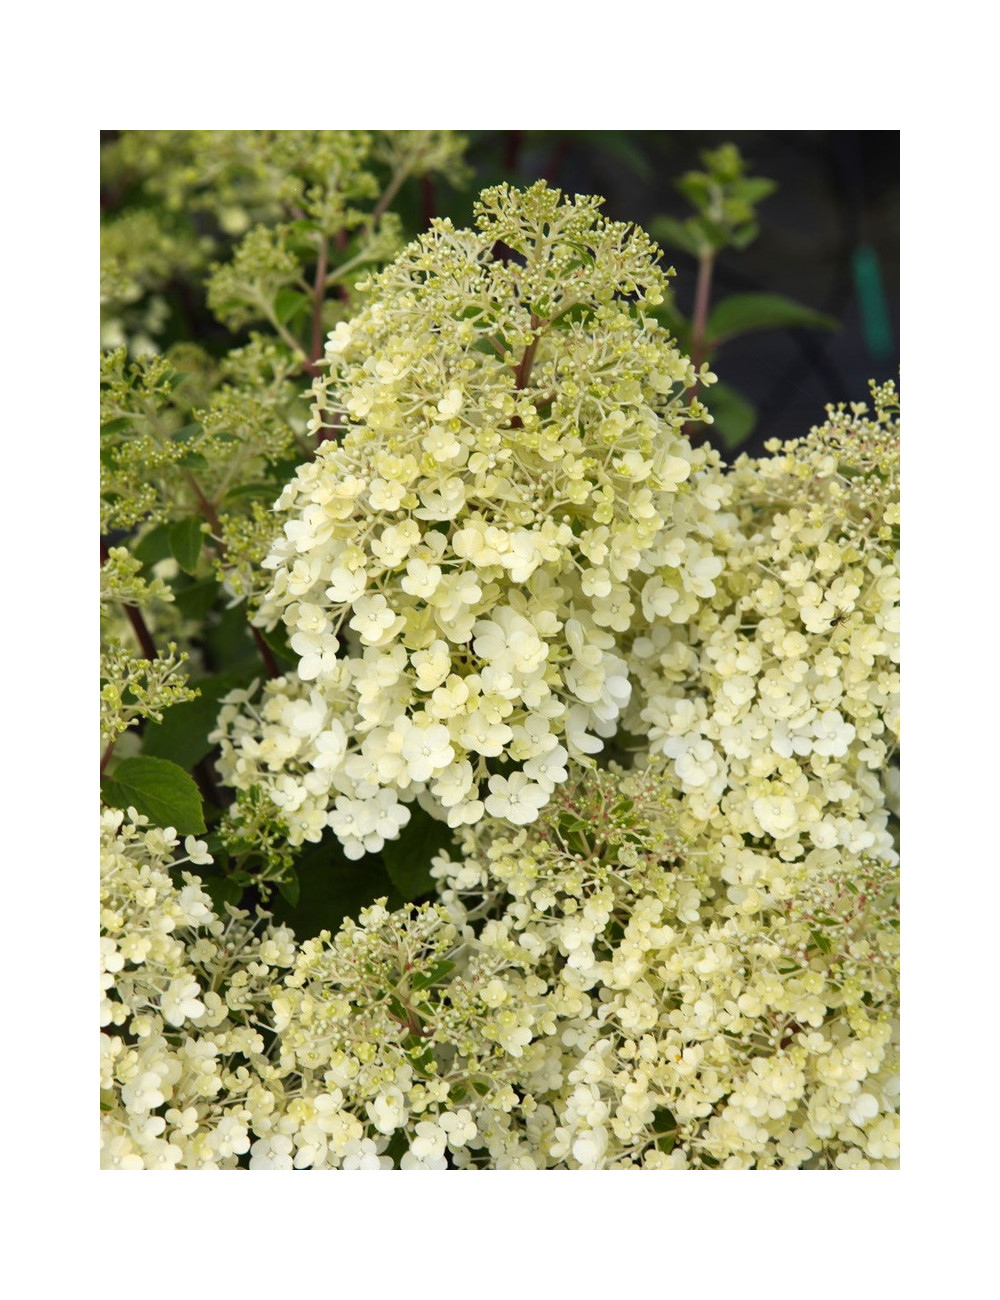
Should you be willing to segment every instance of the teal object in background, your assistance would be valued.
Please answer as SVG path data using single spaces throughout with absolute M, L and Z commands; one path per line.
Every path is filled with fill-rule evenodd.
M 893 353 L 893 338 L 877 255 L 873 247 L 867 244 L 857 247 L 852 258 L 852 271 L 861 313 L 862 328 L 868 349 L 873 358 L 882 360 Z

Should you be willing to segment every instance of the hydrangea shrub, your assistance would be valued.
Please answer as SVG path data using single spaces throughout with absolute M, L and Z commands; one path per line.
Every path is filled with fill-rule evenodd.
M 219 779 L 237 795 L 210 842 L 125 806 L 102 811 L 102 1162 L 112 1168 L 386 1169 L 876 1169 L 898 1163 L 898 864 L 894 792 L 899 729 L 898 406 L 893 385 L 873 386 L 872 405 L 837 406 L 806 436 L 728 465 L 690 435 L 708 413 L 695 393 L 716 376 L 690 362 L 656 316 L 668 274 L 643 231 L 602 217 L 600 201 L 539 185 L 485 190 L 468 231 L 442 219 L 356 286 L 358 310 L 334 323 L 309 375 L 308 453 L 255 525 L 258 544 L 227 589 L 248 606 L 255 637 L 288 665 L 224 692 L 205 729 Z M 448 846 L 433 855 L 431 895 L 397 907 L 386 897 L 305 940 L 267 914 L 210 896 L 191 869 L 240 844 L 284 864 L 309 845 L 340 844 L 329 870 L 377 860 L 418 811 L 440 824 Z M 129 727 L 186 700 L 178 642 L 129 670 L 140 685 L 106 698 L 106 755 Z M 102 575 L 119 636 L 139 605 L 174 632 L 170 586 L 111 548 Z M 291 389 L 260 412 L 251 446 L 285 456 L 297 433 L 280 415 L 297 401 Z M 121 526 L 170 517 L 170 487 L 148 490 Z M 119 432 L 114 464 L 137 479 L 144 448 Z M 280 338 L 268 363 L 285 384 Z M 184 451 L 156 459 L 184 471 Z

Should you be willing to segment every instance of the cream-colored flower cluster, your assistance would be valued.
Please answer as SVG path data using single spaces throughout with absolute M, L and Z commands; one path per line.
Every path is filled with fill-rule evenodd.
M 275 578 L 257 616 L 264 627 L 283 622 L 299 660 L 298 679 L 273 682 L 260 712 L 272 726 L 263 736 L 230 710 L 223 717 L 222 777 L 238 787 L 275 784 L 294 835 L 317 838 L 325 818 L 351 854 L 377 850 L 409 815 L 403 805 L 416 799 L 454 828 L 490 815 L 527 825 L 568 777 L 568 763 L 587 762 L 615 732 L 632 690 L 624 653 L 635 634 L 667 617 L 679 626 L 712 594 L 723 563 L 713 549 L 714 517 L 727 497 L 712 452 L 692 449 L 681 428 L 700 406 L 683 398 L 698 377 L 647 309 L 663 299 L 657 247 L 639 230 L 601 218 L 597 199 L 567 200 L 541 183 L 523 194 L 503 186 L 482 194 L 475 232 L 439 221 L 372 282 L 367 309 L 331 333 L 326 351 L 331 375 L 315 385 L 314 429 L 336 431 L 281 495 L 285 531 L 264 563 Z M 283 717 L 303 719 L 285 730 L 286 766 L 273 778 Z
M 291 966 L 295 956 L 294 936 L 284 927 L 258 933 L 246 914 L 231 909 L 225 921 L 217 917 L 198 877 L 182 870 L 180 884 L 169 873 L 185 864 L 212 863 L 204 842 L 187 837 L 180 857 L 174 828 L 151 828 L 144 816 L 108 809 L 101 814 L 101 1013 L 102 1167 L 116 1169 L 233 1168 L 278 1102 L 266 1083 L 271 1073 L 258 1020 L 267 1008 L 272 970 Z
M 648 739 L 649 753 L 669 757 L 671 774 L 687 797 L 686 832 L 725 820 L 724 848 L 753 908 L 754 872 L 739 865 L 743 846 L 773 840 L 778 857 L 791 860 L 813 850 L 893 855 L 883 784 L 899 741 L 898 407 L 892 385 L 876 390 L 873 416 L 861 405 L 830 410 L 828 421 L 805 439 L 771 447 L 772 455 L 755 461 L 742 456 L 727 476 L 735 511 L 716 538 L 725 562 L 714 593 L 681 629 L 663 623 L 633 643 L 627 664 L 639 687 L 627 726 Z
M 562 788 L 529 828 L 488 817 L 462 831 L 461 854 L 435 863 L 443 901 L 389 913 L 382 902 L 298 947 L 287 929 L 256 931 L 243 913 L 218 921 L 195 876 L 173 883 L 167 869 L 208 859 L 202 844 L 186 841 L 187 857 L 170 864 L 177 837 L 109 812 L 104 818 L 102 981 L 104 1162 L 112 1168 L 517 1169 L 892 1168 L 898 1155 L 896 868 L 868 855 L 814 850 L 799 862 L 784 861 L 768 846 L 750 855 L 766 866 L 758 905 L 749 911 L 729 883 L 716 836 L 682 837 L 688 797 L 672 786 L 664 759 L 639 772 L 585 771 Z
M 662 758 L 641 773 L 593 772 L 557 794 L 535 825 L 519 830 L 492 819 L 463 831 L 461 858 L 436 864 L 446 902 L 459 925 L 477 919 L 481 950 L 506 956 L 522 987 L 532 983 L 532 1000 L 511 990 L 508 1005 L 517 1010 L 525 1041 L 515 1087 L 521 1100 L 509 1113 L 479 1117 L 484 1150 L 470 1156 L 492 1168 L 893 1168 L 898 1154 L 896 1016 L 898 1011 L 896 870 L 891 863 L 863 855 L 815 850 L 800 862 L 783 861 L 771 845 L 746 854 L 760 865 L 758 904 L 749 910 L 730 885 L 712 832 L 686 843 L 680 835 L 690 797 L 674 789 Z
M 484 1137 L 520 1105 L 516 1088 L 542 985 L 513 965 L 501 946 L 484 947 L 470 934 L 460 937 L 446 909 L 438 904 L 387 912 L 383 900 L 362 911 L 358 923 L 348 920 L 333 938 L 327 932 L 303 944 L 294 968 L 273 991 L 274 1026 L 281 1039 L 276 1058 L 281 1070 L 300 1080 L 301 1097 L 275 1125 L 283 1147 L 283 1168 L 340 1167 L 347 1143 L 364 1143 L 370 1158 L 365 1167 L 403 1169 L 444 1169 L 469 1162 L 469 1148 L 483 1148 Z
M 180 883 L 169 874 L 188 863 L 212 864 L 204 843 L 187 837 L 182 857 L 173 828 L 154 829 L 132 809 L 102 813 L 101 1020 L 102 1167 L 113 1169 L 323 1169 L 443 1169 L 474 1144 L 519 1102 L 514 1087 L 541 983 L 521 974 L 497 944 L 487 950 L 461 936 L 441 905 L 388 913 L 380 903 L 364 910 L 358 920 L 297 946 L 290 931 L 229 907 L 226 921 L 217 916 L 197 877 L 182 869 Z

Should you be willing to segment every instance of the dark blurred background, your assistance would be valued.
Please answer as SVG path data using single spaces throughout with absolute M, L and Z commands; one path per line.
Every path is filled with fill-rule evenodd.
M 569 192 L 603 194 L 608 216 L 648 227 L 659 214 L 685 218 L 692 211 L 673 184 L 686 171 L 700 168 L 700 153 L 728 141 L 735 143 L 748 163 L 748 173 L 777 181 L 778 190 L 759 205 L 760 235 L 744 252 L 724 251 L 716 266 L 712 301 L 731 293 L 762 292 L 783 294 L 838 320 L 837 331 L 789 328 L 751 334 L 722 345 L 712 363 L 717 375 L 757 407 L 757 424 L 745 450 L 759 449 L 766 437 L 796 437 L 821 420 L 826 403 L 867 399 L 869 379 L 897 378 L 899 367 L 899 132 L 878 131 L 578 132 L 571 131 L 468 132 L 468 161 L 476 172 L 472 190 L 503 180 L 522 185 L 543 178 Z M 665 257 L 678 271 L 673 283 L 678 306 L 690 316 L 697 272 L 694 257 L 670 248 Z M 464 225 L 470 220 L 471 194 L 434 193 L 436 211 Z

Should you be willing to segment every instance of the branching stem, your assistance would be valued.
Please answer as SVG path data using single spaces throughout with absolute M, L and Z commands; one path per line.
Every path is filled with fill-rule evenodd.
M 529 380 L 537 349 L 539 338 L 538 331 L 542 321 L 533 313 L 530 318 L 530 328 L 532 332 L 532 342 L 527 345 L 515 372 L 515 389 L 519 391 L 525 389 Z
M 374 227 L 387 210 L 399 189 L 409 174 L 410 166 L 404 165 L 397 169 L 374 209 L 369 226 Z

